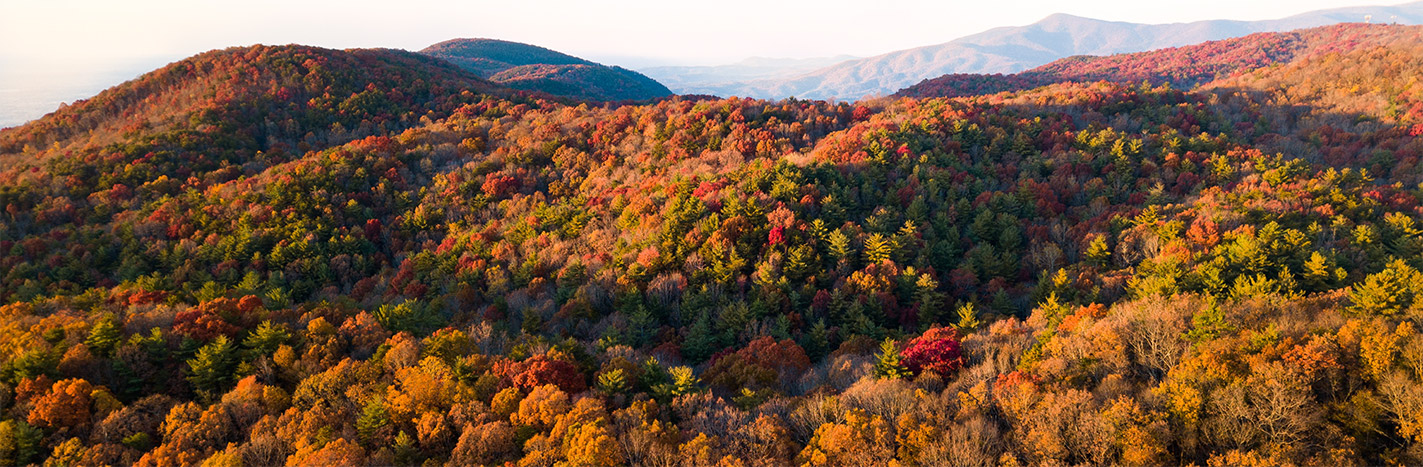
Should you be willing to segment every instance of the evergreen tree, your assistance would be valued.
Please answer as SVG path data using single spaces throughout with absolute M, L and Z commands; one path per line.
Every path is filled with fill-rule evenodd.
M 44 434 L 41 430 L 30 425 L 24 421 L 12 420 L 6 420 L 0 423 L 0 463 L 7 465 L 28 465 L 37 460 L 36 457 L 41 451 Z
M 401 430 L 396 436 L 393 451 L 397 463 L 401 465 L 412 465 L 417 464 L 418 448 L 415 438 L 409 435 L 405 430 Z
M 652 340 L 657 329 L 654 317 L 648 308 L 644 305 L 639 303 L 630 315 L 628 319 L 628 332 L 629 344 L 634 348 L 640 348 L 648 344 Z
M 85 345 L 93 352 L 98 355 L 106 357 L 111 356 L 122 337 L 120 329 L 113 314 L 105 314 L 102 318 L 97 321 L 91 329 L 89 335 L 85 341 Z
M 598 375 L 596 386 L 599 391 L 609 395 L 620 394 L 624 392 L 628 389 L 628 384 L 625 374 L 622 369 L 618 368 L 613 369 L 602 373 Z
M 833 256 L 839 260 L 849 260 L 849 238 L 839 228 L 830 232 L 827 236 L 826 242 L 830 252 Z
M 865 239 L 863 253 L 864 259 L 867 263 L 874 264 L 881 262 L 890 258 L 892 251 L 891 242 L 881 234 L 877 233 L 872 233 Z
M 275 325 L 269 319 L 261 323 L 258 328 L 253 331 L 243 343 L 249 349 L 253 356 L 268 355 L 275 351 L 279 346 L 283 344 L 290 338 L 290 334 L 283 325 Z
M 926 326 L 933 324 L 941 318 L 940 313 L 944 297 L 938 290 L 939 283 L 928 274 L 920 274 L 915 284 L 915 294 L 919 323 Z
M 379 432 L 390 424 L 389 415 L 383 400 L 379 397 L 373 397 L 364 407 L 360 416 L 356 422 L 357 433 L 361 440 L 368 443 L 372 443 L 375 437 L 379 436 Z
M 1303 264 L 1304 270 L 1301 279 L 1301 284 L 1307 291 L 1322 291 L 1331 290 L 1347 278 L 1347 272 L 1342 268 L 1335 266 L 1332 260 L 1317 251 L 1311 253 L 1310 258 Z
M 1089 263 L 1101 267 L 1105 267 L 1110 263 L 1111 255 L 1110 249 L 1103 235 L 1098 235 L 1093 238 L 1088 247 L 1086 254 L 1086 258 Z
M 1360 316 L 1393 315 L 1410 306 L 1418 289 L 1423 287 L 1423 274 L 1414 269 L 1401 260 L 1395 260 L 1387 265 L 1383 271 L 1367 276 L 1364 281 L 1353 286 L 1348 294 L 1352 305 L 1347 309 L 1352 313 Z
M 226 336 L 220 335 L 206 345 L 200 348 L 194 358 L 187 360 L 189 368 L 188 380 L 204 400 L 212 400 L 221 395 L 231 381 L 235 379 L 234 371 L 235 363 L 233 356 L 234 351 L 232 343 Z
M 811 327 L 809 332 L 802 334 L 800 343 L 809 358 L 813 360 L 817 360 L 825 355 L 829 350 L 830 345 L 829 338 L 829 331 L 824 319 L 819 319 Z
M 1187 334 L 1187 338 L 1199 342 L 1217 338 L 1223 333 L 1232 331 L 1236 328 L 1227 322 L 1214 296 L 1207 296 L 1207 306 L 1193 315 L 1192 320 L 1192 328 Z
M 972 302 L 967 302 L 955 309 L 958 320 L 954 327 L 965 331 L 974 329 L 981 324 L 977 311 Z
M 672 393 L 675 397 L 696 392 L 699 390 L 700 379 L 694 375 L 692 368 L 685 366 L 680 366 L 669 369 L 669 373 L 671 377 Z
M 893 339 L 887 338 L 881 343 L 880 352 L 877 356 L 877 362 L 874 369 L 875 376 L 880 379 L 895 379 L 904 378 L 910 376 L 909 369 L 902 364 L 896 343 Z
M 682 346 L 682 353 L 692 362 L 703 362 L 719 349 L 717 334 L 713 328 L 708 312 L 702 311 L 687 331 L 687 335 Z

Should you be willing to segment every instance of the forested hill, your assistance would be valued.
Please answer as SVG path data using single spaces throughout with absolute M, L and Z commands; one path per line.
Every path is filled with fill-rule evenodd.
M 660 83 L 637 72 L 619 67 L 603 65 L 533 45 L 490 39 L 456 39 L 435 44 L 419 53 L 446 60 L 501 84 L 515 89 L 544 92 L 551 95 L 598 101 L 640 101 L 669 96 L 674 94 Z
M 1357 25 L 1295 32 L 1309 47 L 1266 39 L 1212 44 L 1206 56 L 1181 50 L 1077 62 L 1088 79 L 949 98 L 888 98 L 855 103 L 670 98 L 642 105 L 593 105 L 509 91 L 443 61 L 400 51 L 262 47 L 221 50 L 182 61 L 17 129 L 0 134 L 0 464 L 135 465 L 877 465 L 1176 464 L 1221 465 L 1366 465 L 1423 463 L 1423 171 L 1423 47 L 1414 28 Z M 1179 87 L 1171 55 L 1209 66 L 1179 75 L 1205 84 Z
M 246 170 L 260 170 L 271 159 L 281 160 L 355 139 L 398 132 L 421 124 L 421 119 L 440 119 L 473 100 L 471 92 L 486 93 L 500 87 L 440 60 L 398 50 L 335 50 L 301 46 L 252 46 L 213 51 L 174 63 L 69 106 L 28 124 L 0 132 L 0 167 L 20 178 L 27 169 L 42 166 L 53 173 L 72 178 L 69 187 L 71 196 L 82 196 L 118 183 L 135 188 L 162 175 L 181 180 L 193 175 L 208 177 L 223 173 L 226 166 L 239 167 L 256 162 Z
M 1088 82 L 1102 80 L 1122 83 L 1147 82 L 1187 88 L 1251 71 L 1327 54 L 1345 53 L 1353 50 L 1419 43 L 1421 33 L 1417 27 L 1368 25 L 1354 23 L 1277 33 L 1259 33 L 1237 38 L 1145 52 L 1102 56 L 1080 56 L 1065 58 L 1031 70 L 1008 75 L 950 74 L 927 80 L 899 91 L 895 96 L 912 97 L 952 97 L 1027 89 L 1062 82 Z

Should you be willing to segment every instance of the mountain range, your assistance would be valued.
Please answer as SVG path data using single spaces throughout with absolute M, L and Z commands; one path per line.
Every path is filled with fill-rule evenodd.
M 535 48 L 502 44 L 434 56 L 393 49 L 331 49 L 299 45 L 232 47 L 185 58 L 0 134 L 0 465 L 297 465 L 301 466 L 558 465 L 578 466 L 841 465 L 1423 465 L 1423 102 L 1423 27 L 1348 23 L 1103 57 L 1069 57 L 1017 74 L 955 74 L 909 88 L 900 96 L 851 102 L 677 96 L 608 106 L 513 86 L 529 67 L 593 66 Z
M 1108 21 L 1057 13 L 1031 25 L 996 28 L 940 44 L 892 52 L 876 56 L 850 60 L 792 76 L 766 78 L 747 76 L 738 81 L 691 85 L 671 85 L 677 93 L 751 97 L 771 99 L 790 97 L 817 99 L 835 98 L 853 100 L 866 96 L 890 94 L 924 80 L 952 73 L 1012 73 L 1026 70 L 1073 55 L 1107 55 L 1159 49 L 1247 35 L 1252 33 L 1284 31 L 1344 22 L 1396 22 L 1402 24 L 1423 24 L 1423 1 L 1403 5 L 1341 8 L 1310 12 L 1281 19 L 1260 21 L 1211 20 L 1186 23 L 1148 24 Z M 648 74 L 670 83 L 682 83 L 688 80 L 666 68 L 648 70 Z
M 926 80 L 897 92 L 897 97 L 957 97 L 1025 90 L 1057 83 L 1103 81 L 1126 83 L 1168 84 L 1179 87 L 1189 88 L 1267 67 L 1305 60 L 1323 53 L 1343 53 L 1371 47 L 1389 47 L 1401 43 L 1421 42 L 1417 35 L 1401 32 L 1393 27 L 1360 27 L 1356 22 L 1284 32 L 1264 32 L 1241 37 L 1178 47 L 1171 47 L 1142 52 L 1101 56 L 1077 56 L 1065 58 L 1030 70 L 1011 74 L 982 74 L 954 73 Z

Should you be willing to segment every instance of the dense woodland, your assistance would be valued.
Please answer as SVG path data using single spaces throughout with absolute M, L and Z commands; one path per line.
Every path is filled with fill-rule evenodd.
M 0 136 L 0 464 L 89 465 L 1126 465 L 1363 465 L 1423 463 L 1423 334 L 1423 28 L 1379 25 L 1344 25 L 1101 60 L 1076 78 L 1014 87 L 976 76 L 993 94 L 955 88 L 945 97 L 899 97 L 849 103 L 675 97 L 636 105 L 570 101 L 502 88 L 446 62 L 407 52 L 258 46 L 209 52 L 161 69 Z M 1078 58 L 1047 66 L 1065 71 L 1092 61 Z

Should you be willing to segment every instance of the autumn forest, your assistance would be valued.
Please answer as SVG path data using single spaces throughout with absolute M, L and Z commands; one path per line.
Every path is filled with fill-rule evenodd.
M 0 131 L 0 455 L 0 465 L 353 465 L 682 466 L 1373 465 L 1423 462 L 1423 27 L 1343 24 L 1108 57 L 1074 57 L 1012 75 L 946 75 L 884 97 L 849 102 L 643 95 L 657 82 L 596 64 L 523 65 L 506 86 L 445 57 L 395 50 L 257 46 L 210 51 L 172 64 L 24 125 Z M 586 100 L 634 85 L 640 100 Z M 587 89 L 573 89 L 587 76 L 614 76 Z

